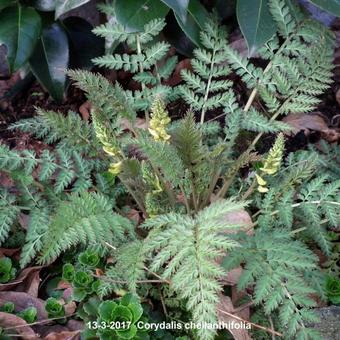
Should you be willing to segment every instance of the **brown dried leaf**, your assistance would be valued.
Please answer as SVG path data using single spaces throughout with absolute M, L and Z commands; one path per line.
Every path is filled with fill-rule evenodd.
M 10 332 L 11 334 L 16 333 L 20 336 L 21 339 L 36 339 L 39 337 L 35 333 L 32 328 L 27 325 L 26 321 L 17 316 L 16 315 L 2 312 L 0 312 L 0 327 L 5 329 L 7 328 L 11 328 Z
M 287 132 L 287 134 L 291 134 L 296 135 L 299 131 L 303 130 L 307 136 L 310 132 L 310 130 L 318 131 L 322 133 L 323 138 L 330 142 L 334 142 L 340 139 L 340 132 L 333 128 L 329 128 L 326 122 L 323 117 L 319 114 L 289 114 L 288 116 L 284 117 L 282 121 L 289 125 L 293 128 L 293 132 Z
M 36 266 L 34 267 L 25 268 L 25 269 L 21 271 L 17 278 L 13 281 L 5 284 L 0 284 L 0 291 L 6 291 L 16 289 L 14 290 L 25 292 L 32 296 L 37 297 L 38 293 L 38 289 L 40 281 L 39 273 L 42 266 Z
M 19 312 L 29 307 L 35 307 L 37 310 L 38 320 L 47 319 L 47 314 L 44 307 L 44 301 L 38 298 L 32 296 L 26 293 L 22 292 L 6 291 L 8 292 L 0 292 L 0 305 L 2 305 L 7 302 L 13 302 L 15 306 L 15 312 Z
M 88 121 L 90 116 L 91 107 L 92 107 L 90 102 L 89 101 L 85 101 L 79 108 L 79 111 L 83 119 L 83 120 Z
M 47 340 L 73 340 L 80 339 L 80 331 L 78 330 L 76 331 L 65 331 L 58 333 L 54 332 L 50 333 L 42 339 Z
M 77 331 L 66 331 L 58 333 L 54 332 L 53 332 L 49 334 L 42 339 L 47 340 L 73 340 L 80 339 L 80 332 L 79 330 Z

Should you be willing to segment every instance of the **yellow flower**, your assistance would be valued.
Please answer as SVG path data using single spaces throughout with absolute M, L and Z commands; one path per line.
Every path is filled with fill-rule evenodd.
M 110 173 L 116 176 L 121 172 L 122 166 L 122 161 L 119 162 L 110 164 L 110 166 L 108 170 Z
M 258 186 L 258 190 L 260 193 L 264 193 L 268 192 L 268 188 L 262 186 Z
M 262 177 L 257 174 L 255 174 L 257 182 L 260 186 L 265 186 L 267 183 Z
M 111 147 L 104 146 L 103 149 L 105 152 L 111 156 L 116 156 L 117 154 L 117 150 Z
M 167 134 L 166 129 L 167 126 L 171 121 L 165 108 L 165 106 L 161 99 L 157 98 L 159 99 L 156 99 L 152 106 L 151 111 L 152 111 L 151 118 L 148 130 L 155 140 L 160 141 L 167 141 L 170 139 L 170 135 Z

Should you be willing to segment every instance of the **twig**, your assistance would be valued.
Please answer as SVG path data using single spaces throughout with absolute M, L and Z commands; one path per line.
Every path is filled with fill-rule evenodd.
M 71 313 L 73 314 L 63 316 L 61 317 L 57 317 L 53 318 L 45 319 L 31 323 L 27 323 L 23 325 L 19 325 L 11 327 L 3 328 L 1 328 L 5 331 L 8 330 L 21 328 L 28 327 L 45 323 L 49 323 L 51 321 L 68 318 L 69 317 L 76 315 L 78 313 Z
M 271 316 L 269 316 L 269 320 L 271 327 L 272 330 L 274 330 L 274 327 L 273 322 Z M 272 340 L 276 340 L 275 334 L 272 333 Z
M 233 314 L 225 311 L 218 308 L 216 309 L 223 314 L 227 315 L 238 320 L 251 325 L 256 328 L 261 329 L 271 334 L 274 334 L 281 337 L 283 336 L 283 334 L 276 331 L 263 326 L 257 324 L 244 319 Z

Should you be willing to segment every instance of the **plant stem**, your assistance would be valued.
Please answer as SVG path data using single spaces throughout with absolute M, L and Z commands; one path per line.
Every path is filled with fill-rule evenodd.
M 141 51 L 141 47 L 140 38 L 138 34 L 136 35 L 137 53 L 140 57 L 142 55 Z M 146 122 L 148 125 L 149 121 L 149 114 L 148 110 L 145 110 L 145 116 Z M 140 73 L 144 72 L 144 70 L 142 62 L 139 62 L 139 65 Z M 142 92 L 146 91 L 145 90 L 145 84 L 142 82 L 141 84 Z
M 208 80 L 205 94 L 204 99 L 204 103 L 202 108 L 201 115 L 200 123 L 203 124 L 205 119 L 206 107 L 206 103 L 208 99 L 209 93 L 213 75 L 212 74 L 214 65 L 214 61 L 216 52 L 215 48 L 213 51 L 210 67 L 209 77 Z
M 235 319 L 251 325 L 256 328 L 263 330 L 271 334 L 274 334 L 281 337 L 283 336 L 283 334 L 268 328 L 257 324 L 244 319 L 229 312 L 217 308 L 217 309 L 219 312 Z

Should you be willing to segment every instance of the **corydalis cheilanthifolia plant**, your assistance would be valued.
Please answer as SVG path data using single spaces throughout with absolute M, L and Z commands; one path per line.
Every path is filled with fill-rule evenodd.
M 314 321 L 312 293 L 323 294 L 321 276 L 317 269 L 317 260 L 303 241 L 307 238 L 315 240 L 326 253 L 331 252 L 326 230 L 327 225 L 337 225 L 339 221 L 338 202 L 340 183 L 326 173 L 321 177 L 316 170 L 324 164 L 316 152 L 291 154 L 283 158 L 283 139 L 280 134 L 268 155 L 258 155 L 254 150 L 263 133 L 281 133 L 288 126 L 276 120 L 282 114 L 311 111 L 318 102 L 317 96 L 330 84 L 332 37 L 326 29 L 301 15 L 292 17 L 284 1 L 270 0 L 272 13 L 278 24 L 280 37 L 274 37 L 261 49 L 261 55 L 269 61 L 265 70 L 255 66 L 227 45 L 225 30 L 213 19 L 209 20 L 202 35 L 202 48 L 196 53 L 192 71 L 184 71 L 184 83 L 180 89 L 185 99 L 193 97 L 191 111 L 182 119 L 171 123 L 163 104 L 159 100 L 153 105 L 149 129 L 140 129 L 136 123 L 136 110 L 142 106 L 131 106 L 131 101 L 139 99 L 117 85 L 113 86 L 102 76 L 82 71 L 70 71 L 70 76 L 85 91 L 92 106 L 92 124 L 82 122 L 73 115 L 63 117 L 42 111 L 38 117 L 15 124 L 13 128 L 29 131 L 46 140 L 51 134 L 65 155 L 61 163 L 55 154 L 37 155 L 1 148 L 1 167 L 14 178 L 18 172 L 26 174 L 28 179 L 17 184 L 25 195 L 17 198 L 5 191 L 6 207 L 13 206 L 16 213 L 6 214 L 4 239 L 25 203 L 32 222 L 27 234 L 26 263 L 39 253 L 41 261 L 48 262 L 72 246 L 94 247 L 109 241 L 117 250 L 113 253 L 115 264 L 106 273 L 116 284 L 102 282 L 100 289 L 103 294 L 110 293 L 113 288 L 125 286 L 138 293 L 140 282 L 153 272 L 165 282 L 161 287 L 162 296 L 169 296 L 169 291 L 184 301 L 195 322 L 217 322 L 216 304 L 222 289 L 221 279 L 231 269 L 242 265 L 242 274 L 238 283 L 240 289 L 248 288 L 253 303 L 261 307 L 267 315 L 278 314 L 280 332 L 303 339 L 314 336 L 304 323 Z M 143 239 L 135 234 L 131 222 L 111 210 L 121 210 L 115 199 L 124 189 L 145 217 L 143 227 L 148 235 Z M 249 99 L 244 108 L 238 103 L 230 82 L 214 78 L 215 74 L 226 75 L 235 70 L 250 91 Z M 224 216 L 249 206 L 254 213 L 250 234 L 229 222 Z M 40 178 L 34 178 L 24 165 L 31 164 L 31 171 L 39 164 L 46 164 L 54 164 L 43 178 L 49 190 L 40 191 Z M 224 111 L 225 121 L 222 127 L 205 121 L 205 112 L 217 108 Z M 256 134 L 244 151 L 236 147 L 237 139 L 246 130 Z M 84 148 L 84 139 L 68 132 L 83 124 L 91 147 Z M 58 174 L 68 173 L 62 187 L 70 186 L 74 193 L 59 193 Z M 255 168 L 246 179 L 240 177 L 240 169 L 255 163 Z M 212 339 L 214 330 L 202 329 L 196 332 L 201 339 Z M 84 192 L 75 183 L 84 176 L 90 193 Z M 253 105 L 255 99 L 263 103 L 267 112 L 262 112 Z M 220 266 L 214 261 L 227 251 L 228 255 Z M 200 113 L 200 125 L 195 122 L 195 112 Z M 40 136 L 34 125 L 39 123 L 42 131 Z M 48 241 L 52 238 L 56 241 L 52 247 Z M 63 211 L 70 217 L 64 222 Z M 259 183 L 256 174 L 265 182 Z M 257 190 L 260 183 L 265 190 Z

